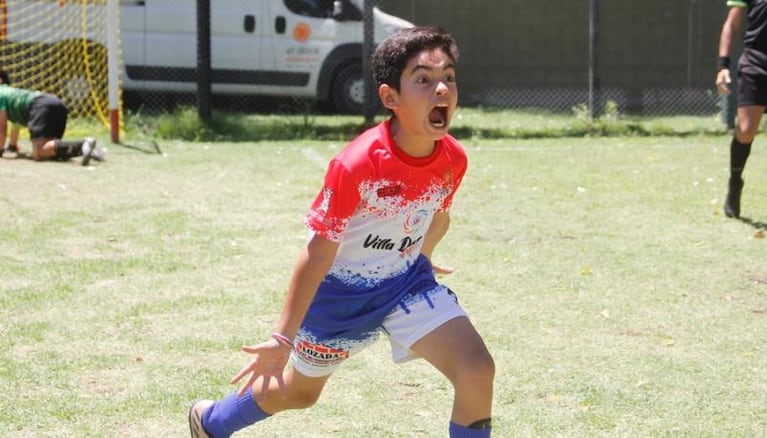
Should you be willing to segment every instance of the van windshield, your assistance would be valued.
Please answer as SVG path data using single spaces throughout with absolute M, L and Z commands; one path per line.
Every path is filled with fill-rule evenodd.
M 298 15 L 317 18 L 333 18 L 340 21 L 361 21 L 362 17 L 362 12 L 353 4 L 347 0 L 284 0 L 285 6 L 292 12 Z
M 285 0 L 285 4 L 288 9 L 295 14 L 319 18 L 333 18 L 334 0 Z

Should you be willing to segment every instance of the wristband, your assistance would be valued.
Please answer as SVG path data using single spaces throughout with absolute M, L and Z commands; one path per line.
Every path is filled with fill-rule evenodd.
M 272 333 L 271 337 L 276 340 L 280 343 L 289 347 L 293 350 L 293 341 L 288 337 L 280 333 L 276 332 L 275 332 L 273 333 Z
M 719 71 L 725 69 L 729 69 L 730 65 L 730 58 L 727 56 L 723 56 L 718 58 L 717 63 L 717 71 Z

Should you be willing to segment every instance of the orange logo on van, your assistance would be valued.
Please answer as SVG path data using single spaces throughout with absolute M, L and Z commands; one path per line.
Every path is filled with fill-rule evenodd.
M 293 37 L 296 41 L 303 42 L 308 40 L 311 34 L 311 28 L 309 24 L 300 22 L 295 25 L 292 33 Z

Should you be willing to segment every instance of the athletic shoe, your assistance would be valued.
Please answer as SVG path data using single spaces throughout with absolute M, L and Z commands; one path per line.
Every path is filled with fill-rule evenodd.
M 727 217 L 739 218 L 740 214 L 740 205 L 741 195 L 744 183 L 743 178 L 736 179 L 730 178 L 728 186 L 728 191 L 724 208 L 724 212 Z
M 214 404 L 214 400 L 198 400 L 190 407 L 188 416 L 189 420 L 190 433 L 192 438 L 211 438 L 204 429 L 202 423 L 202 415 Z
M 84 141 L 82 148 L 83 157 L 81 163 L 83 166 L 87 166 L 92 158 L 97 161 L 104 161 L 104 156 L 103 151 L 97 148 L 95 139 L 91 137 L 87 137 Z

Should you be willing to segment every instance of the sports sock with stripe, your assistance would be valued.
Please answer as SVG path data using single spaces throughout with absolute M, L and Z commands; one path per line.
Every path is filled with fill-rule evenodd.
M 461 426 L 451 421 L 449 428 L 449 438 L 489 438 L 491 435 L 491 429 L 489 421 L 485 425 L 483 421 L 483 428 L 475 428 L 471 426 Z
M 253 398 L 252 388 L 245 393 L 242 397 L 238 397 L 235 392 L 216 402 L 203 416 L 202 421 L 204 429 L 213 437 L 228 437 L 237 431 L 271 416 L 264 412 L 257 404 Z

